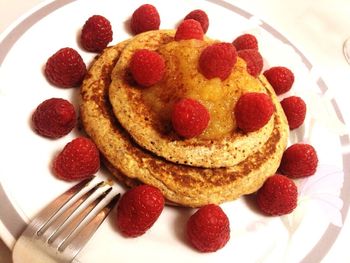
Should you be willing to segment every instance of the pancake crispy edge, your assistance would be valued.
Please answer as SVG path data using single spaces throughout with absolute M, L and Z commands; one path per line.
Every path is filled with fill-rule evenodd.
M 101 101 L 106 101 L 108 104 L 108 90 L 99 88 L 110 84 L 110 73 L 112 70 L 122 51 L 129 41 L 127 40 L 114 46 L 106 48 L 100 55 L 96 56 L 82 84 L 80 92 L 82 101 L 80 105 L 80 114 L 83 126 L 88 135 L 92 138 L 101 152 L 100 146 L 104 144 L 103 136 L 95 136 L 94 128 L 91 129 L 90 121 L 97 121 L 101 120 L 100 115 L 109 116 L 113 113 L 108 106 L 98 107 L 101 105 Z M 110 170 L 115 178 L 129 187 L 133 187 L 142 183 L 138 180 L 127 177 L 116 168 L 112 168 L 107 159 L 102 155 L 102 162 L 106 164 L 107 169 Z M 102 135 L 105 131 L 103 129 L 99 131 Z
M 110 165 L 111 171 L 121 180 L 132 186 L 142 182 L 159 188 L 167 200 L 185 206 L 196 207 L 211 203 L 220 203 L 238 198 L 242 195 L 254 192 L 259 188 L 267 178 L 275 173 L 279 165 L 282 154 L 286 146 L 289 131 L 286 119 L 280 104 L 276 104 L 276 112 L 274 116 L 274 128 L 267 142 L 256 152 L 237 165 L 227 168 L 221 168 L 209 169 L 176 164 L 165 160 L 145 150 L 133 141 L 130 135 L 124 130 L 115 117 L 108 99 L 108 90 L 110 82 L 110 74 L 114 64 L 118 58 L 124 42 L 114 47 L 105 50 L 90 69 L 87 77 L 84 81 L 81 92 L 82 96 L 81 111 L 82 123 L 87 133 L 94 141 Z M 269 93 L 274 91 L 262 76 L 261 81 Z
M 147 32 L 134 37 L 123 51 L 112 73 L 112 82 L 109 90 L 110 100 L 113 107 L 114 113 L 122 125 L 139 145 L 159 156 L 176 163 L 208 168 L 230 167 L 237 164 L 259 149 L 267 140 L 272 132 L 274 124 L 273 118 L 262 128 L 257 131 L 246 134 L 237 130 L 230 135 L 218 140 L 200 140 L 197 138 L 183 140 L 174 134 L 161 134 L 156 127 L 159 126 L 159 119 L 152 117 L 154 114 L 144 103 L 142 99 L 142 90 L 128 81 L 126 77 L 128 70 L 128 64 L 131 57 L 135 50 L 143 48 L 155 50 L 161 45 L 165 44 L 173 40 L 175 30 L 160 30 Z M 279 103 L 275 94 L 271 91 L 270 95 L 275 105 Z

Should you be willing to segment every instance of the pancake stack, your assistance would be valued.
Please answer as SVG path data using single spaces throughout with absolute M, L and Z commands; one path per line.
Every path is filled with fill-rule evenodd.
M 206 80 L 198 71 L 196 62 L 201 51 L 207 46 L 216 42 L 211 39 L 174 41 L 175 30 L 157 30 L 146 32 L 104 50 L 95 60 L 90 68 L 81 88 L 81 118 L 84 129 L 99 148 L 105 164 L 115 177 L 129 187 L 144 183 L 158 187 L 170 203 L 182 206 L 198 207 L 211 203 L 219 204 L 256 191 L 268 177 L 274 174 L 278 167 L 287 142 L 289 128 L 282 108 L 272 88 L 263 76 L 255 78 L 247 73 L 245 62 L 239 58 L 230 75 L 224 82 L 219 79 Z M 237 128 L 232 114 L 228 115 L 227 108 L 232 109 L 239 98 L 244 92 L 261 92 L 269 95 L 275 106 L 275 111 L 268 123 L 257 131 L 244 133 Z M 201 135 L 190 139 L 181 138 L 172 129 L 170 119 L 171 108 L 174 102 L 185 95 L 201 101 L 211 112 L 211 119 L 208 127 Z M 139 87 L 132 79 L 128 66 L 133 53 L 141 48 L 156 51 L 162 55 L 166 63 L 166 72 L 162 81 L 149 88 Z

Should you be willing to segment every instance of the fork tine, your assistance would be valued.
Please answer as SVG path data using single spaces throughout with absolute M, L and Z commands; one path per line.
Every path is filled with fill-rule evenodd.
M 91 182 L 94 178 L 93 176 L 92 178 L 86 179 L 75 185 L 62 194 L 53 201 L 37 215 L 29 225 L 31 227 L 27 227 L 27 229 L 33 229 L 37 232 L 41 230 L 42 228 L 46 226 L 47 223 L 51 221 L 51 220 L 63 206 L 69 202 L 76 194 Z
M 78 229 L 74 235 L 71 239 L 66 239 L 61 245 L 58 250 L 70 255 L 71 258 L 75 258 L 75 257 L 84 246 L 90 239 L 108 215 L 120 198 L 121 194 L 119 193 L 110 200 L 108 204 L 101 208 L 99 212 L 85 224 L 82 228 Z
M 112 187 L 110 187 L 93 200 L 92 202 L 79 213 L 74 216 L 72 220 L 65 225 L 64 225 L 53 235 L 49 238 L 48 243 L 52 244 L 55 247 L 60 247 L 61 244 L 70 237 L 77 228 L 89 214 L 106 196 L 112 189 Z
M 65 210 L 61 213 L 58 212 L 65 206 L 61 206 L 50 219 L 50 220 L 45 223 L 39 230 L 37 233 L 38 237 L 42 235 L 42 237 L 45 241 L 51 238 L 62 226 L 74 213 L 95 191 L 105 183 L 102 181 L 93 187 L 72 204 Z M 68 203 L 67 201 L 66 204 Z
M 108 182 L 100 182 L 84 189 L 95 177 L 83 181 L 74 186 L 53 201 L 37 215 L 27 227 L 17 241 L 14 248 L 14 258 L 20 262 L 25 262 L 29 260 L 31 262 L 37 262 L 38 257 L 45 259 L 40 262 L 63 262 L 67 263 L 72 262 L 78 253 L 95 232 L 102 223 L 118 200 L 121 194 L 115 196 L 107 197 L 113 188 Z M 109 188 L 107 190 L 101 189 L 101 191 L 95 192 L 99 187 Z M 23 260 L 23 253 L 27 254 Z

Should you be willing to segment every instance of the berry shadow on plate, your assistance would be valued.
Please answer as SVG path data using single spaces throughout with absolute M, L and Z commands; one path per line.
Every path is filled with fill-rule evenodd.
M 260 215 L 264 215 L 263 214 L 260 210 L 256 202 L 256 193 L 255 193 L 247 195 L 243 196 L 242 195 L 242 199 L 245 203 L 248 209 L 252 210 L 251 211 Z
M 173 222 L 172 223 L 173 227 L 174 235 L 180 242 L 187 245 L 192 248 L 192 247 L 188 241 L 186 234 L 186 232 L 187 222 L 190 217 L 195 211 L 195 209 L 188 208 L 184 207 L 175 207 L 167 206 L 166 209 L 176 209 L 176 216 Z

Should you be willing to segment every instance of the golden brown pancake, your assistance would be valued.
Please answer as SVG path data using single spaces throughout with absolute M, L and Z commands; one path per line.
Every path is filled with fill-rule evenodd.
M 91 124 L 90 122 L 96 121 L 96 126 L 101 126 L 100 134 L 104 132 L 103 128 L 106 124 L 109 125 L 109 121 L 105 122 L 101 115 L 105 116 L 106 119 L 113 115 L 111 108 L 107 105 L 102 104 L 109 104 L 108 97 L 108 90 L 100 87 L 104 87 L 110 83 L 110 74 L 123 49 L 127 45 L 128 41 L 124 41 L 112 47 L 106 48 L 101 55 L 97 56 L 93 62 L 91 67 L 84 80 L 81 90 L 82 101 L 80 109 L 82 121 L 86 132 L 93 137 L 92 138 L 99 147 L 100 150 L 103 154 L 104 144 L 103 136 L 93 136 L 94 134 L 93 130 L 90 130 Z M 129 187 L 133 187 L 142 183 L 138 180 L 127 177 L 116 168 L 112 166 L 104 156 L 102 156 L 102 161 L 111 172 L 117 180 Z M 113 121 L 112 117 L 110 121 Z
M 173 41 L 174 30 L 161 30 L 143 33 L 133 38 L 123 51 L 112 74 L 112 81 L 109 92 L 111 102 L 115 115 L 121 124 L 139 145 L 161 157 L 176 163 L 209 168 L 215 168 L 232 166 L 240 162 L 256 151 L 267 141 L 271 134 L 274 126 L 273 118 L 262 128 L 255 132 L 243 133 L 237 129 L 232 111 L 240 95 L 246 92 L 256 92 L 269 93 L 259 79 L 253 77 L 247 72 L 245 62 L 239 58 L 231 74 L 226 80 L 222 81 L 218 78 L 207 80 L 197 69 L 198 59 L 202 50 L 214 42 L 210 40 L 189 40 Z M 171 128 L 171 110 L 173 103 L 183 97 L 188 97 L 198 100 L 209 110 L 211 117 L 208 128 L 199 136 L 189 139 L 180 138 Z M 162 55 L 166 62 L 166 72 L 162 81 L 152 87 L 142 88 L 132 81 L 128 68 L 129 62 L 134 52 L 139 49 L 155 50 Z M 279 103 L 276 96 L 272 91 L 270 95 L 274 103 Z
M 267 178 L 275 173 L 279 165 L 282 154 L 286 146 L 288 133 L 288 125 L 280 104 L 276 104 L 276 112 L 273 116 L 273 130 L 266 143 L 262 145 L 256 153 L 252 154 L 243 161 L 233 167 L 210 169 L 177 164 L 168 161 L 151 153 L 138 145 L 120 124 L 113 114 L 113 110 L 108 98 L 108 90 L 111 81 L 110 77 L 114 64 L 117 60 L 125 42 L 114 47 L 105 50 L 91 67 L 81 89 L 82 100 L 81 107 L 81 116 L 83 125 L 89 136 L 93 139 L 103 155 L 108 161 L 108 166 L 123 182 L 126 178 L 131 186 L 140 182 L 154 186 L 160 189 L 167 200 L 185 206 L 196 207 L 211 203 L 220 203 L 238 198 L 242 195 L 254 192 L 259 188 Z M 269 94 L 273 94 L 271 88 L 265 79 L 261 78 L 261 82 L 265 87 Z

